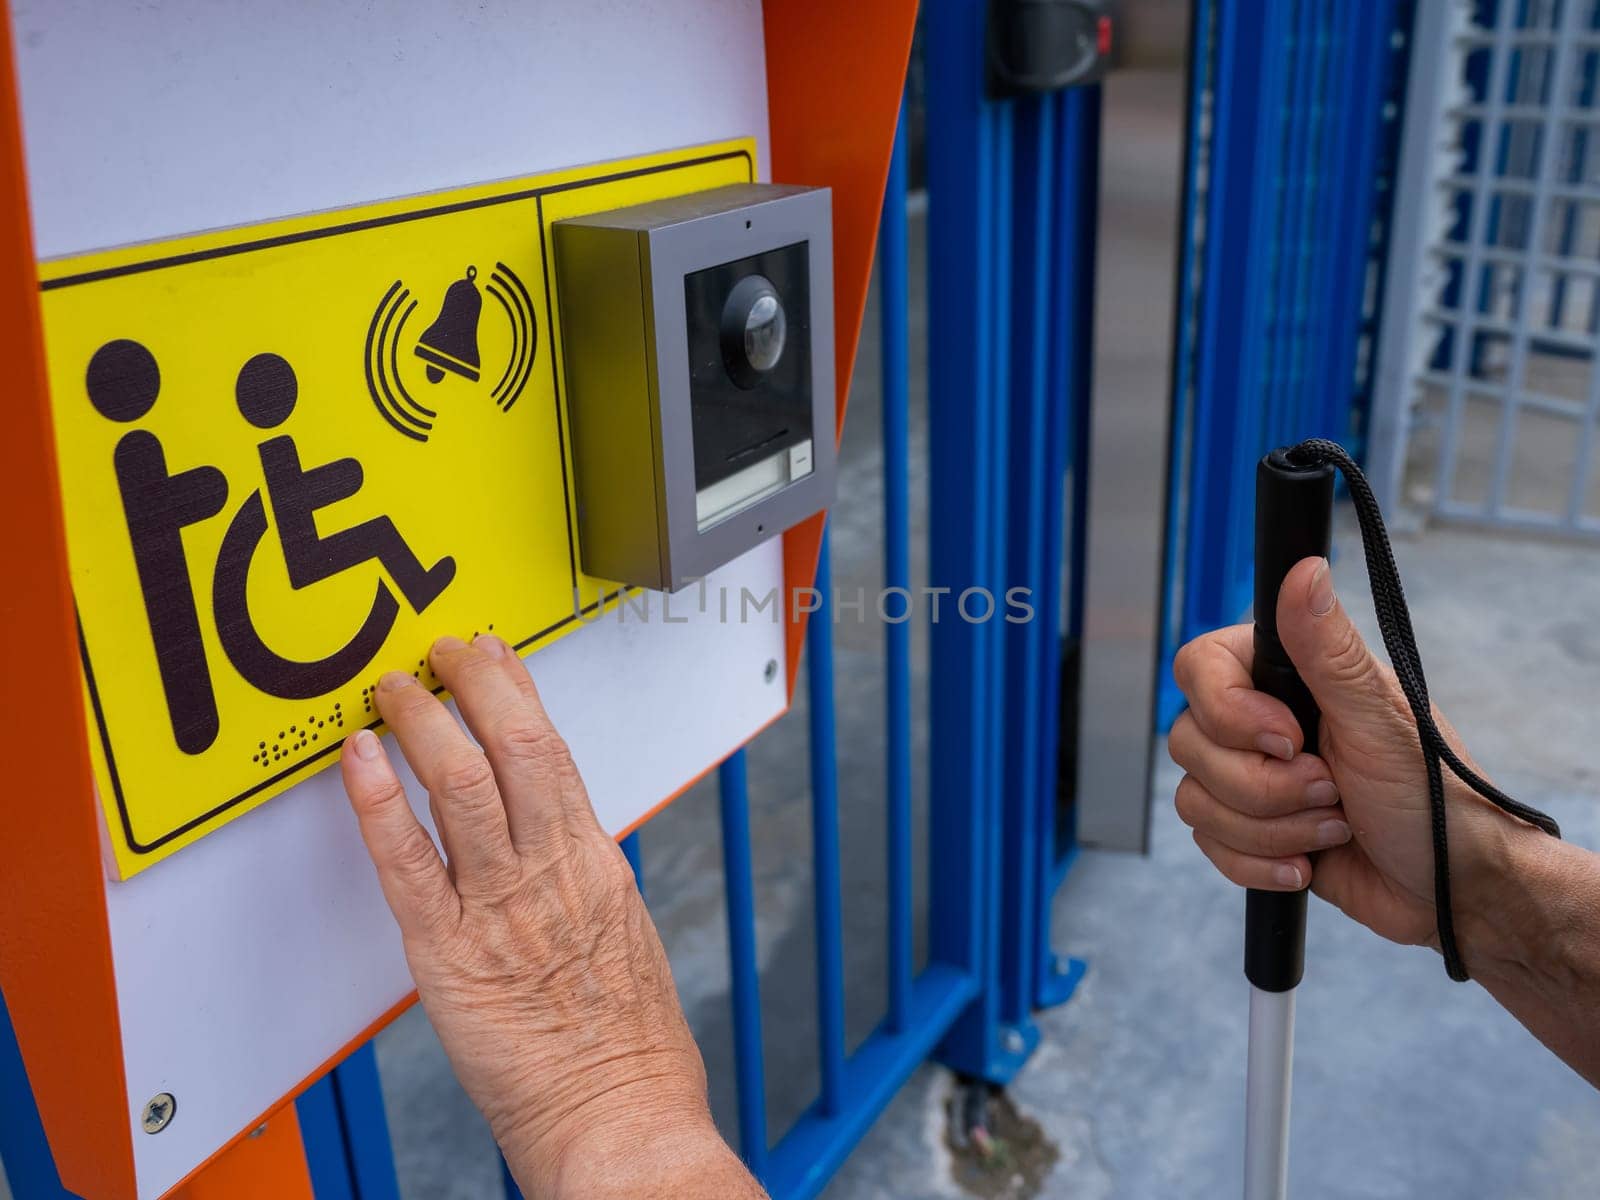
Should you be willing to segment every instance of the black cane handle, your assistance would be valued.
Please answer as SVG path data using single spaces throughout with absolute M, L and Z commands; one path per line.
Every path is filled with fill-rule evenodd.
M 1308 556 L 1327 556 L 1330 550 L 1334 469 L 1329 463 L 1307 468 L 1293 465 L 1282 448 L 1269 453 L 1258 464 L 1256 480 L 1255 595 L 1254 654 L 1252 676 L 1254 687 L 1285 702 L 1299 723 L 1307 749 L 1316 750 L 1320 713 L 1278 638 L 1276 622 L 1277 598 L 1284 578 L 1294 565 Z M 1252 984 L 1265 991 L 1282 992 L 1297 987 L 1303 972 L 1307 891 L 1283 892 L 1248 889 L 1246 910 L 1245 973 Z

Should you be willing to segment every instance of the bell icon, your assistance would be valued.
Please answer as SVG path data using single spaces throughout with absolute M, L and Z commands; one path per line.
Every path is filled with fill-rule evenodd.
M 439 383 L 447 370 L 471 381 L 478 381 L 480 363 L 476 336 L 482 301 L 474 281 L 477 273 L 475 266 L 468 266 L 465 277 L 452 283 L 446 293 L 439 316 L 422 334 L 415 349 L 415 355 L 427 362 L 426 377 L 430 383 Z

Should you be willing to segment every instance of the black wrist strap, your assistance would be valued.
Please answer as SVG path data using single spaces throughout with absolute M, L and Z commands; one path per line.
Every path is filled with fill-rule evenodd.
M 1559 838 L 1561 830 L 1553 818 L 1510 797 L 1468 767 L 1448 745 L 1433 718 L 1424 674 L 1398 571 L 1380 509 L 1362 472 L 1341 445 L 1324 439 L 1308 439 L 1289 449 L 1288 459 L 1300 466 L 1333 465 L 1344 475 L 1359 523 L 1373 602 L 1386 650 L 1416 723 L 1427 776 L 1433 844 L 1436 916 L 1442 954 L 1450 979 L 1463 982 L 1469 977 L 1456 942 L 1451 903 L 1445 799 L 1441 763 L 1476 793 L 1509 814 Z

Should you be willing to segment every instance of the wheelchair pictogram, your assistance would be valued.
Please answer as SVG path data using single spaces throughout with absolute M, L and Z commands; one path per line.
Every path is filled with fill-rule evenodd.
M 219 643 L 232 666 L 250 685 L 274 697 L 299 700 L 320 696 L 353 680 L 378 654 L 401 612 L 395 589 L 416 614 L 425 611 L 455 579 L 455 560 L 447 555 L 426 566 L 390 517 L 380 516 L 323 535 L 318 528 L 317 512 L 356 495 L 365 483 L 362 465 L 354 456 L 305 466 L 293 435 L 276 432 L 256 445 L 262 476 L 230 518 L 211 573 L 211 602 Z M 215 741 L 221 723 L 183 531 L 221 515 L 231 491 L 223 472 L 206 464 L 171 470 L 161 440 L 146 429 L 132 429 L 118 440 L 112 459 L 174 739 L 185 754 L 200 754 Z M 290 585 L 295 592 L 374 561 L 384 569 L 367 610 L 343 646 L 322 658 L 301 661 L 276 652 L 261 634 L 249 606 L 249 583 L 253 565 L 269 531 L 268 504 Z M 91 404 L 106 418 L 127 425 L 145 416 L 159 399 L 160 368 L 151 352 L 138 341 L 119 339 L 103 344 L 90 360 L 85 382 Z M 299 398 L 296 374 L 286 358 L 260 352 L 238 370 L 234 398 L 240 415 L 258 431 L 276 431 L 292 415 Z

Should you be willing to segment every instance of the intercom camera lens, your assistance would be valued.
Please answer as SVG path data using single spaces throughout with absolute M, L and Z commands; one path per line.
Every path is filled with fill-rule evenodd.
M 772 370 L 781 360 L 786 343 L 787 323 L 784 307 L 774 285 L 762 275 L 751 275 L 740 280 L 731 291 L 724 309 L 722 324 L 724 356 L 730 375 L 740 387 L 754 387 L 760 376 Z
M 767 371 L 776 365 L 783 351 L 786 333 L 786 319 L 783 307 L 775 294 L 762 294 L 751 307 L 745 321 L 744 344 L 746 357 L 752 367 L 759 371 Z

